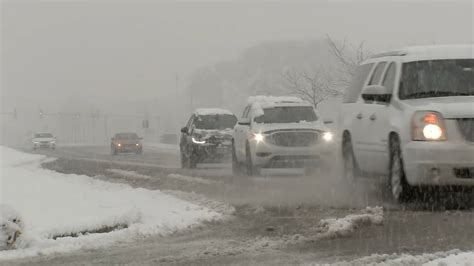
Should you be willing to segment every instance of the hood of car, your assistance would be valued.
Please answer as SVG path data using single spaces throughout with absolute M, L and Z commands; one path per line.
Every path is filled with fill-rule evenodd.
M 319 122 L 302 122 L 298 123 L 284 123 L 262 124 L 254 124 L 252 130 L 255 132 L 266 132 L 270 131 L 287 130 L 296 130 L 294 129 L 301 130 L 307 129 L 312 130 L 325 131 L 329 131 L 326 127 Z
M 420 110 L 435 111 L 441 113 L 444 118 L 470 118 L 474 117 L 474 96 L 458 96 L 454 97 L 447 97 L 425 98 L 420 99 L 404 100 L 403 102 L 416 110 Z
M 53 138 L 33 138 L 32 141 L 35 142 L 51 142 L 56 140 Z

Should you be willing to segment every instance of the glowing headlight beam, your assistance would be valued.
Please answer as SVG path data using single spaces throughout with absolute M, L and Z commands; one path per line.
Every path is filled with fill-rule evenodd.
M 205 144 L 206 142 L 207 141 L 201 140 L 199 140 L 194 137 L 192 137 L 192 142 L 196 144 Z
M 262 142 L 264 139 L 264 135 L 260 133 L 258 133 L 254 135 L 254 138 L 257 142 L 258 143 Z
M 328 142 L 333 140 L 333 134 L 330 132 L 325 132 L 323 135 L 323 139 Z
M 423 127 L 423 134 L 426 139 L 431 140 L 439 140 L 443 135 L 443 131 L 440 126 L 439 126 L 435 124 L 429 124 Z

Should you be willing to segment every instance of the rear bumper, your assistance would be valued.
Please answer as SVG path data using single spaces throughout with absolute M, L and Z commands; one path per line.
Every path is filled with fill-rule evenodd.
M 403 149 L 404 166 L 407 180 L 410 185 L 437 185 L 442 186 L 446 185 L 463 186 L 474 186 L 474 143 L 461 141 L 457 142 L 420 142 L 412 141 L 405 145 Z

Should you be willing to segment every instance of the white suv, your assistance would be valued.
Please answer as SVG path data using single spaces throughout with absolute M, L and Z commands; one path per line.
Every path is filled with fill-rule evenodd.
M 233 135 L 233 171 L 237 176 L 244 168 L 249 176 L 258 174 L 261 168 L 301 168 L 316 167 L 326 153 L 330 153 L 333 140 L 333 136 L 319 121 L 312 105 L 296 97 L 285 97 L 255 96 L 248 99 L 241 119 L 235 127 Z
M 411 197 L 415 186 L 451 186 L 471 191 L 474 184 L 474 45 L 459 45 L 457 46 L 440 46 L 410 47 L 399 50 L 376 55 L 359 66 L 349 88 L 344 96 L 341 113 L 341 131 L 346 177 L 351 178 L 360 173 L 373 173 L 388 176 L 388 188 L 396 201 L 403 202 Z

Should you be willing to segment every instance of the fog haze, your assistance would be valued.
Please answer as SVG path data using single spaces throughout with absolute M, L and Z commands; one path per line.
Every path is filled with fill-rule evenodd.
M 183 99 L 188 93 L 188 80 L 197 68 L 212 65 L 220 61 L 238 58 L 246 49 L 265 42 L 280 41 L 305 41 L 325 38 L 327 34 L 337 40 L 347 39 L 354 43 L 364 41 L 371 51 L 375 51 L 416 44 L 473 43 L 473 3 L 469 1 L 448 2 L 336 1 L 297 2 L 293 1 L 265 2 L 227 2 L 101 1 L 2 1 L 1 10 L 1 86 L 1 112 L 36 112 L 41 109 L 47 112 L 91 112 L 97 110 L 103 113 L 130 114 L 159 113 L 172 108 L 184 110 L 189 101 Z M 167 109 L 159 109 L 166 104 Z

